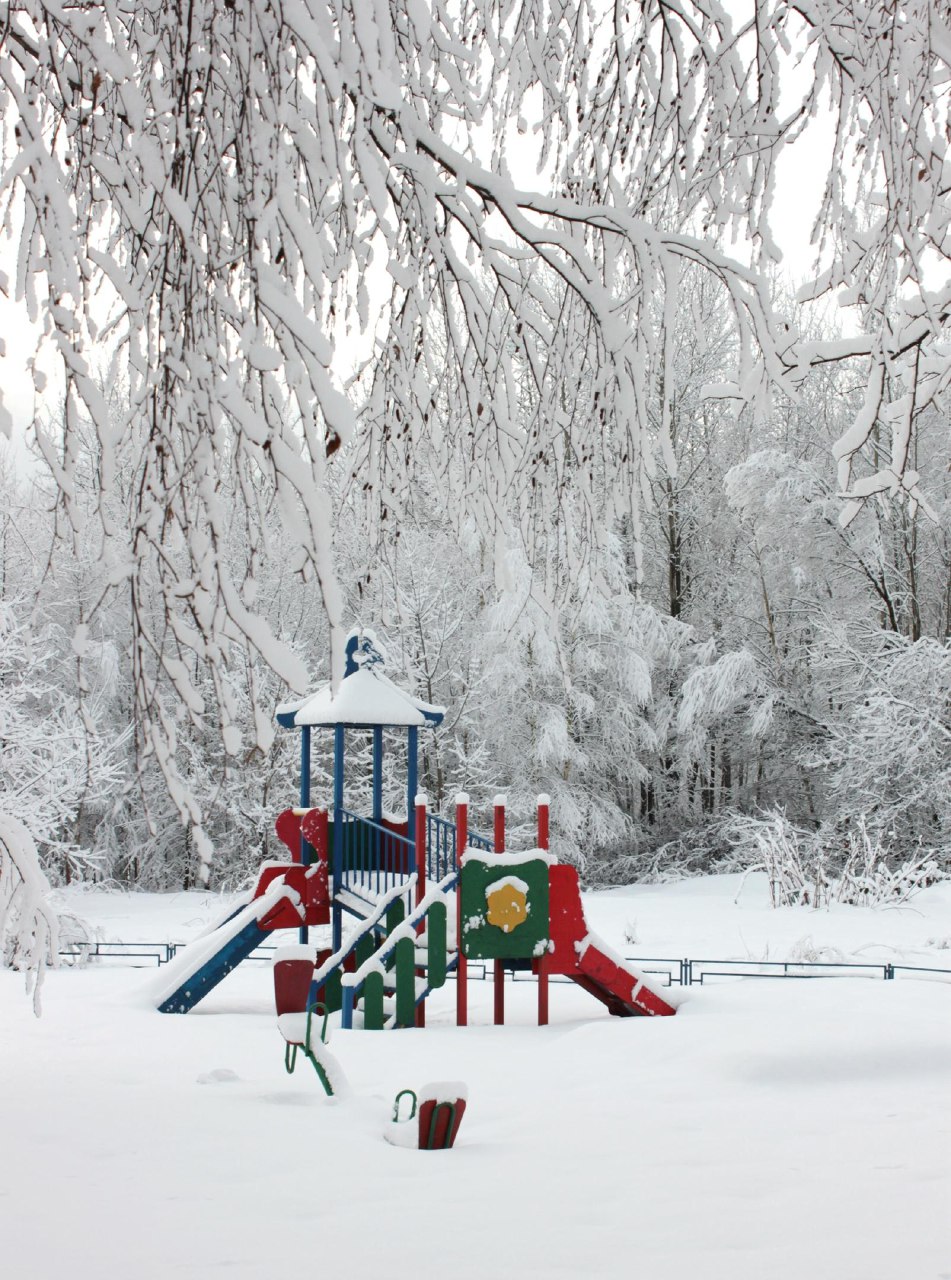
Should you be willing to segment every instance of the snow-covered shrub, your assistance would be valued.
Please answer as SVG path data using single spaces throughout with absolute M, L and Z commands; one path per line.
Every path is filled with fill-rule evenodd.
M 828 827 L 812 832 L 793 825 L 782 812 L 776 811 L 759 818 L 738 816 L 734 819 L 735 849 L 747 863 L 747 873 L 762 871 L 767 874 L 772 906 L 802 905 L 820 907 L 834 902 L 861 905 L 904 902 L 920 889 L 946 876 L 930 851 L 920 851 L 897 865 L 889 865 L 887 851 L 861 818 L 843 834 Z
M 860 816 L 845 833 L 840 849 L 835 878 L 832 885 L 832 900 L 857 905 L 866 905 L 884 902 L 902 902 L 937 880 L 947 878 L 947 868 L 942 869 L 934 850 L 922 849 L 897 861 L 893 850 L 883 843 L 881 834 L 870 830 L 864 818 Z M 815 838 L 816 842 L 823 840 L 828 844 L 834 834 L 825 827 Z
M 760 817 L 737 814 L 732 816 L 728 830 L 728 837 L 733 849 L 734 861 L 742 865 L 746 873 L 737 896 L 741 893 L 746 876 L 754 872 L 764 872 L 768 879 L 771 905 L 775 907 L 790 905 L 819 905 L 824 899 L 828 883 L 823 857 L 810 857 L 813 852 L 810 833 L 796 826 L 779 810 Z
M 899 856 L 861 817 L 843 827 L 827 824 L 813 830 L 792 822 L 782 810 L 756 815 L 727 811 L 703 826 L 679 833 L 678 837 L 659 846 L 633 851 L 623 848 L 603 851 L 589 880 L 590 884 L 665 883 L 701 875 L 737 873 L 766 873 L 772 906 L 800 905 L 818 907 L 834 902 L 862 905 L 903 902 L 927 885 L 948 877 L 948 869 L 933 849 L 918 847 Z
M 46 966 L 57 963 L 59 924 L 57 914 L 50 904 L 50 885 L 41 868 L 35 841 L 23 823 L 9 814 L 0 811 L 0 959 L 2 963 L 25 973 L 28 991 L 32 991 L 35 1013 L 40 1013 L 40 990 Z

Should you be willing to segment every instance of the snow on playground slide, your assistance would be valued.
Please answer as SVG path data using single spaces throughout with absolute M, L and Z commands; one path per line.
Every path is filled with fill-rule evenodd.
M 579 973 L 573 976 L 576 983 L 605 1004 L 611 1012 L 624 1016 L 636 1015 L 661 1016 L 675 1014 L 681 998 L 665 988 L 663 996 L 653 989 L 647 975 L 621 957 L 595 934 L 589 932 L 579 945 Z
M 259 945 L 266 935 L 265 920 L 286 902 L 299 905 L 300 895 L 278 879 L 266 892 L 226 918 L 220 926 L 183 948 L 165 968 L 150 990 L 150 995 L 162 1013 L 184 1013 L 191 1009 Z

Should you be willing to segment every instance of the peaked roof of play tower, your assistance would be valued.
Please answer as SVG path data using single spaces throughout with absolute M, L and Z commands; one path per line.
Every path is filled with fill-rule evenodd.
M 335 694 L 329 682 L 297 701 L 283 703 L 277 707 L 277 721 L 285 727 L 325 726 L 376 727 L 434 727 L 441 723 L 445 714 L 445 708 L 426 703 L 398 687 L 385 673 L 385 651 L 372 630 L 358 627 L 349 633 L 346 644 L 346 666 L 344 676 Z

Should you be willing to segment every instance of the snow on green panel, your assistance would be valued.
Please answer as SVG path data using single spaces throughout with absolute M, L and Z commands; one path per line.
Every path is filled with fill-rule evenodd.
M 460 884 L 463 950 L 468 959 L 527 959 L 540 954 L 547 948 L 549 921 L 548 862 L 541 858 L 522 861 L 515 868 L 502 862 L 494 864 L 490 854 L 483 859 L 467 859 L 462 868 Z

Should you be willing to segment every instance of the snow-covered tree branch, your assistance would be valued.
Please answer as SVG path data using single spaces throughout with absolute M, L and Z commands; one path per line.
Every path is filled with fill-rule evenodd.
M 154 562 L 180 642 L 203 651 L 219 616 L 299 685 L 303 674 L 251 616 L 220 558 L 222 481 L 244 510 L 254 539 L 263 477 L 297 536 L 301 568 L 316 573 L 331 620 L 339 615 L 322 487 L 326 461 L 355 431 L 333 354 L 348 323 L 380 334 L 373 365 L 414 414 L 403 426 L 388 399 L 383 435 L 425 434 L 435 371 L 424 356 L 432 328 L 446 337 L 442 352 L 458 390 L 453 430 L 492 488 L 491 456 L 501 451 L 504 480 L 545 503 L 568 482 L 563 469 L 541 484 L 561 423 L 550 407 L 573 381 L 555 358 L 580 307 L 591 380 L 568 433 L 582 461 L 608 454 L 633 494 L 646 460 L 644 358 L 660 340 L 645 301 L 659 295 L 675 308 L 680 260 L 700 261 L 721 283 L 733 304 L 739 335 L 738 393 L 830 355 L 779 339 L 756 275 L 715 248 L 714 237 L 739 230 L 768 255 L 777 255 L 769 223 L 776 156 L 831 104 L 837 147 L 817 231 L 834 253 L 822 287 L 845 284 L 878 327 L 851 350 L 873 358 L 872 398 L 841 447 L 844 486 L 867 429 L 881 375 L 942 330 L 949 301 L 925 290 L 929 258 L 947 256 L 946 140 L 940 126 L 949 33 L 934 4 L 860 4 L 829 15 L 825 6 L 760 0 L 735 17 L 715 0 L 647 0 L 624 11 L 574 2 L 548 10 L 479 0 L 453 5 L 273 3 L 61 7 L 30 0 L 4 5 L 2 76 L 11 137 L 4 185 L 26 197 L 16 282 L 65 362 L 68 413 L 65 441 L 41 440 L 68 499 L 74 454 L 69 437 L 81 409 L 93 416 L 102 443 L 102 487 L 109 490 L 116 439 L 138 431 L 132 558 L 116 552 L 117 573 Z M 110 351 L 129 391 L 129 413 L 111 422 L 89 362 L 96 342 Z M 511 383 L 513 349 L 540 384 L 554 384 L 527 423 Z M 947 374 L 925 363 L 903 421 L 946 385 Z M 372 262 L 381 252 L 394 289 L 383 308 Z M 541 166 L 533 189 L 511 179 L 526 157 Z M 382 442 L 372 439 L 358 479 L 371 483 Z M 891 467 L 902 483 L 904 427 L 898 422 Z M 165 671 L 186 700 L 191 696 L 181 672 Z M 143 646 L 160 643 L 141 620 Z
M 201 834 L 199 808 L 180 777 L 178 705 L 197 723 L 214 703 L 231 758 L 241 749 L 230 665 L 247 649 L 298 690 L 308 670 L 258 600 L 279 513 L 289 568 L 313 583 L 336 640 L 345 608 L 333 564 L 332 487 L 380 534 L 404 517 L 424 458 L 434 495 L 499 553 L 518 540 L 532 566 L 558 546 L 558 525 L 574 523 L 553 577 L 608 592 L 618 527 L 627 528 L 639 572 L 649 477 L 676 467 L 672 428 L 677 322 L 685 278 L 700 272 L 720 296 L 733 358 L 716 380 L 717 393 L 751 405 L 762 422 L 774 396 L 803 394 L 813 370 L 846 359 L 859 369 L 864 392 L 835 446 L 846 517 L 873 494 L 920 497 L 912 440 L 922 415 L 946 403 L 950 358 L 948 97 L 951 42 L 946 12 L 933 0 L 858 0 L 846 7 L 764 0 L 728 6 L 716 0 L 567 0 L 556 7 L 503 0 L 276 0 L 54 4 L 44 0 L 0 3 L 0 76 L 6 228 L 19 227 L 14 278 L 0 285 L 25 301 L 62 369 L 66 410 L 55 432 L 36 422 L 36 438 L 58 485 L 69 538 L 102 551 L 104 590 L 128 589 L 140 756 L 157 760 L 184 820 Z M 773 226 L 778 166 L 788 147 L 831 133 L 828 176 L 816 222 L 817 276 L 803 297 L 832 293 L 855 311 L 861 333 L 845 342 L 804 337 L 794 316 L 777 320 L 761 270 L 780 257 Z M 77 498 L 86 420 L 94 424 L 95 505 Z

